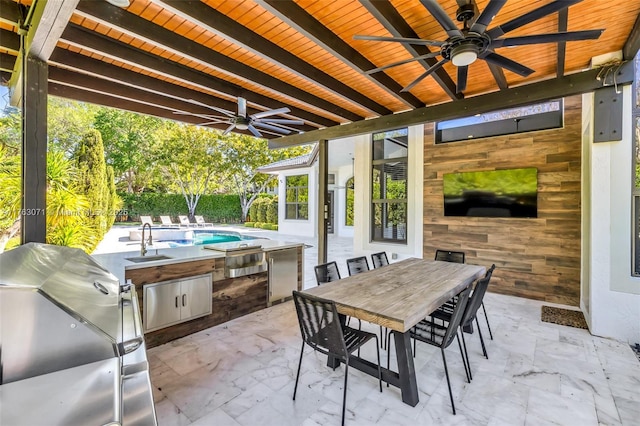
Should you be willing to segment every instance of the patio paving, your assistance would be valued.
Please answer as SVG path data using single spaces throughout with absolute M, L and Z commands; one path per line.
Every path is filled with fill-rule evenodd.
M 495 339 L 489 341 L 484 318 L 480 318 L 490 359 L 483 358 L 477 335 L 466 335 L 474 378 L 469 385 L 466 380 L 456 344 L 447 348 L 447 357 L 457 412 L 452 415 L 441 357 L 438 349 L 419 343 L 415 360 L 420 402 L 415 408 L 402 403 L 399 389 L 389 386 L 378 392 L 377 379 L 350 368 L 347 401 L 346 424 L 363 425 L 635 425 L 640 417 L 640 363 L 627 343 L 593 336 L 586 330 L 542 322 L 540 316 L 542 302 L 490 293 L 486 293 L 485 302 Z M 333 371 L 326 366 L 326 358 L 306 347 L 296 402 L 292 398 L 301 339 L 293 303 L 286 302 L 148 350 L 159 425 L 319 425 L 340 424 L 344 366 Z M 311 246 L 305 250 L 305 288 L 314 285 L 313 270 L 317 257 L 316 240 L 281 235 L 276 232 L 240 228 L 244 233 L 276 239 L 301 241 Z M 329 236 L 329 260 L 336 260 L 346 276 L 345 258 L 354 255 L 350 239 Z M 123 231 L 114 229 L 96 252 L 137 250 L 139 246 L 127 242 L 122 236 Z M 363 347 L 362 357 L 375 361 L 375 347 L 370 343 Z M 376 333 L 378 327 L 364 322 L 363 328 Z M 381 351 L 382 363 L 386 365 L 387 351 Z M 396 369 L 395 354 L 391 354 L 391 368 Z

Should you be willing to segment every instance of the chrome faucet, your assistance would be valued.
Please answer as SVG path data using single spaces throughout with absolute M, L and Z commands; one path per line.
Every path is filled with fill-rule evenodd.
M 140 255 L 144 257 L 147 252 L 147 250 L 145 244 L 145 229 L 148 225 L 149 231 L 148 241 L 147 243 L 149 246 L 153 245 L 152 238 L 151 224 L 147 223 L 144 223 L 142 227 L 141 246 L 141 250 Z

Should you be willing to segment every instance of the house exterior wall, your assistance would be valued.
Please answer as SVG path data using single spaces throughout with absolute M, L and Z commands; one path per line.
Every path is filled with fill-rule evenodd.
M 316 215 L 318 198 L 318 172 L 317 165 L 314 166 L 278 172 L 278 199 L 280 200 L 278 204 L 278 231 L 283 234 L 296 235 L 307 237 L 314 237 L 317 233 L 317 219 Z M 286 176 L 304 175 L 306 173 L 309 177 L 309 181 L 308 220 L 298 220 L 286 219 Z
M 495 262 L 497 267 L 490 284 L 490 291 L 558 303 L 579 306 L 580 300 L 581 226 L 581 164 L 582 134 L 581 96 L 565 98 L 564 105 L 565 111 L 563 128 L 484 138 L 436 145 L 434 141 L 433 123 L 425 127 L 424 192 L 424 258 L 433 258 L 436 249 L 460 250 L 466 252 L 466 262 L 488 266 Z M 538 218 L 461 217 L 443 216 L 443 174 L 454 172 L 534 167 L 538 169 Z
M 355 185 L 356 189 L 354 243 L 354 253 L 359 254 L 368 254 L 382 251 L 386 251 L 390 261 L 411 257 L 422 258 L 422 221 L 423 161 L 424 125 L 409 126 L 408 131 L 408 197 L 407 244 L 375 242 L 371 240 L 370 220 L 371 216 L 371 201 L 372 135 L 359 136 L 355 142 Z
M 346 186 L 347 182 L 354 174 L 354 165 L 348 165 L 334 169 L 330 169 L 329 172 L 335 174 L 336 178 L 336 185 L 330 185 L 329 189 L 334 191 L 334 235 L 342 237 L 354 237 L 354 226 L 346 226 Z
M 633 126 L 631 112 L 632 86 L 623 86 L 623 140 L 601 143 L 593 143 L 593 132 L 589 131 L 593 126 L 593 94 L 583 94 L 583 146 L 585 187 L 589 183 L 583 192 L 583 228 L 585 235 L 583 239 L 584 255 L 582 259 L 582 291 L 581 306 L 593 334 L 635 343 L 640 341 L 640 278 L 631 276 L 633 222 L 632 217 Z

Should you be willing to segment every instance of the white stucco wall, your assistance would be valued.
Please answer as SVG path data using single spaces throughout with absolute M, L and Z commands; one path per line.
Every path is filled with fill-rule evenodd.
M 342 237 L 354 237 L 354 226 L 346 226 L 346 187 L 347 181 L 354 175 L 354 166 L 350 164 L 348 165 L 339 167 L 339 168 L 330 170 L 330 173 L 334 173 L 336 177 L 336 184 L 328 187 L 334 191 L 334 235 Z
M 582 288 L 583 294 L 581 306 L 587 314 L 591 332 L 596 335 L 614 338 L 632 343 L 640 342 L 640 278 L 631 277 L 632 205 L 632 164 L 633 128 L 631 112 L 632 86 L 624 86 L 623 91 L 623 140 L 603 143 L 593 143 L 593 131 L 583 131 L 583 172 L 584 177 L 583 202 L 583 239 Z M 593 94 L 584 94 L 583 99 L 583 129 L 591 129 L 593 121 Z
M 318 178 L 317 161 L 314 166 L 292 170 L 283 171 L 279 173 L 278 198 L 280 200 L 278 204 L 278 212 L 279 218 L 278 231 L 283 234 L 294 235 L 298 235 L 306 237 L 313 237 L 316 235 L 317 223 L 316 215 L 318 198 Z M 308 174 L 309 178 L 309 205 L 308 203 L 309 212 L 307 220 L 299 220 L 285 219 L 286 205 L 285 207 L 286 193 L 286 176 L 299 175 Z
M 372 242 L 370 237 L 371 197 L 371 165 L 372 161 L 371 142 L 371 135 L 366 135 L 359 137 L 355 144 L 356 197 L 355 208 L 354 251 L 358 254 L 368 254 L 382 251 L 386 251 L 390 261 L 394 257 L 401 259 L 411 257 L 422 258 L 422 248 L 423 234 L 422 230 L 423 216 L 423 165 L 424 125 L 408 127 L 408 221 L 407 244 Z

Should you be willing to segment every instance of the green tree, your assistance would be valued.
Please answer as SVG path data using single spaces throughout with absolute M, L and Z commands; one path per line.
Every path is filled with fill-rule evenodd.
M 156 152 L 155 159 L 166 177 L 170 182 L 169 189 L 178 191 L 184 196 L 187 206 L 188 214 L 193 221 L 199 199 L 204 193 L 214 191 L 220 186 L 221 178 L 215 173 L 224 170 L 221 166 L 220 132 L 209 129 L 177 123 L 168 130 L 163 142 Z
M 47 109 L 47 124 L 48 144 L 50 148 L 64 153 L 68 158 L 75 152 L 84 135 L 93 128 L 94 118 L 97 112 L 101 107 L 95 105 L 52 96 L 49 95 Z
M 106 165 L 104 157 L 104 149 L 100 132 L 96 130 L 91 130 L 84 137 L 80 143 L 75 155 L 78 171 L 78 189 L 90 202 L 87 214 L 91 218 L 89 222 L 98 230 L 100 239 L 107 231 L 107 222 L 106 218 L 107 214 L 109 189 L 106 183 L 107 179 Z
M 273 181 L 274 175 L 260 173 L 256 170 L 262 166 L 278 161 L 310 153 L 311 146 L 305 146 L 274 150 L 269 149 L 267 140 L 239 134 L 229 134 L 223 138 L 221 147 L 223 151 L 224 167 L 228 177 L 225 181 L 225 188 L 235 194 L 239 195 L 242 209 L 242 219 L 245 221 L 251 205 L 260 194 L 265 191 Z
M 167 121 L 153 117 L 110 108 L 102 108 L 95 116 L 95 126 L 101 133 L 106 153 L 106 162 L 114 168 L 114 175 L 118 189 L 127 193 L 139 193 L 152 186 L 158 181 L 151 153 L 156 149 L 161 132 L 167 127 Z

